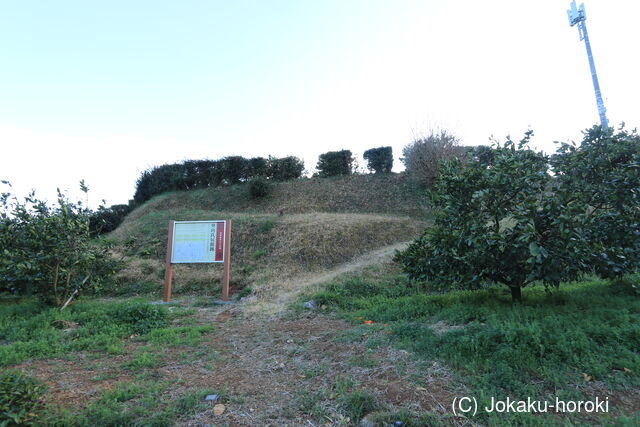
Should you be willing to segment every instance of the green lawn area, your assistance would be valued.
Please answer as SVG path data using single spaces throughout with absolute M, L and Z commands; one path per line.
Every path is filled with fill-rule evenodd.
M 640 276 L 636 275 L 615 281 L 593 279 L 561 285 L 560 289 L 549 293 L 541 286 L 525 288 L 523 304 L 513 304 L 507 287 L 491 287 L 478 291 L 454 291 L 439 294 L 429 293 L 423 284 L 410 283 L 402 276 L 380 267 L 362 273 L 346 275 L 328 285 L 325 290 L 313 296 L 316 301 L 371 332 L 373 341 L 385 337 L 395 345 L 411 351 L 421 359 L 440 361 L 453 370 L 462 383 L 467 386 L 466 394 L 477 398 L 479 407 L 489 405 L 491 398 L 532 399 L 545 401 L 560 400 L 602 400 L 611 395 L 612 413 L 596 418 L 595 424 L 632 425 L 640 424 L 640 414 L 627 413 L 626 408 L 615 408 L 615 396 L 640 387 L 640 296 L 637 292 Z M 492 425 L 569 425 L 594 422 L 593 416 L 534 416 L 526 414 L 497 415 L 479 411 L 474 420 Z

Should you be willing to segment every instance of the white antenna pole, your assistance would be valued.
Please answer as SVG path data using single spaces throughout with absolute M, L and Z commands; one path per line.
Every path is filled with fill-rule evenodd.
M 571 8 L 567 11 L 569 19 L 570 25 L 573 26 L 577 24 L 580 36 L 580 39 L 585 41 L 586 48 L 591 72 L 599 115 L 603 129 L 608 130 L 608 121 L 606 117 L 606 109 L 604 106 L 596 71 L 592 52 L 588 36 L 586 25 L 586 14 L 583 2 L 577 9 L 575 0 L 573 0 L 570 6 Z

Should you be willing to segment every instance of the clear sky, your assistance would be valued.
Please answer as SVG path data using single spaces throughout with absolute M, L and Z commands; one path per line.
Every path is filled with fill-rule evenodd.
M 303 157 L 307 170 L 313 172 L 319 154 L 330 150 L 351 149 L 363 165 L 362 152 L 369 148 L 392 145 L 396 159 L 394 170 L 400 170 L 401 148 L 431 128 L 447 127 L 467 145 L 488 144 L 489 138 L 520 137 L 529 127 L 535 131 L 534 145 L 552 152 L 554 140 L 580 139 L 580 131 L 599 121 L 584 43 L 579 40 L 577 27 L 570 27 L 566 13 L 570 0 L 459 0 L 297 0 L 63 1 L 0 0 L 0 179 L 9 179 L 22 196 L 32 189 L 50 199 L 58 186 L 75 194 L 80 178 L 88 182 L 92 206 L 104 198 L 108 204 L 125 203 L 132 197 L 139 173 L 151 166 L 188 159 L 217 158 L 229 155 Z M 640 125 L 639 34 L 640 2 L 633 0 L 586 0 L 587 26 L 610 124 L 625 122 L 632 128 Z

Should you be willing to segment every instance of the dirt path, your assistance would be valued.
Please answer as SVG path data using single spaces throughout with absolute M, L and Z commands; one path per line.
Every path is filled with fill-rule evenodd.
M 310 311 L 295 319 L 281 318 L 290 303 L 302 293 L 311 291 L 345 273 L 357 271 L 372 265 L 388 262 L 395 252 L 407 246 L 408 242 L 402 242 L 367 253 L 351 261 L 319 274 L 310 274 L 284 282 L 276 289 L 261 293 L 244 303 L 222 307 L 200 308 L 198 314 L 198 323 L 215 325 L 217 332 L 215 338 L 209 342 L 210 349 L 221 357 L 209 375 L 196 360 L 188 366 L 165 367 L 165 375 L 177 384 L 227 390 L 230 394 L 224 415 L 215 415 L 212 407 L 181 423 L 186 426 L 224 425 L 245 426 L 344 426 L 358 423 L 345 417 L 344 398 L 351 393 L 360 390 L 370 393 L 387 409 L 404 410 L 420 413 L 427 411 L 442 415 L 448 411 L 441 403 L 452 399 L 455 391 L 448 371 L 436 362 L 419 367 L 406 351 L 394 349 L 387 346 L 371 346 L 371 340 L 384 340 L 384 331 L 374 326 L 355 327 L 347 322 Z M 256 312 L 270 316 L 255 316 Z
M 416 364 L 408 352 L 377 343 L 387 342 L 383 325 L 353 325 L 317 311 L 310 311 L 294 318 L 280 316 L 293 298 L 343 274 L 388 261 L 397 249 L 402 249 L 408 243 L 399 243 L 376 250 L 330 270 L 289 281 L 281 292 L 257 295 L 254 301 L 218 306 L 196 308 L 195 319 L 196 324 L 214 326 L 214 331 L 196 346 L 179 346 L 158 350 L 159 365 L 137 372 L 122 371 L 121 364 L 131 359 L 144 343 L 130 342 L 124 355 L 96 357 L 83 353 L 59 359 L 29 361 L 20 366 L 49 384 L 51 402 L 71 408 L 81 408 L 106 389 L 110 389 L 122 382 L 135 382 L 142 378 L 169 385 L 157 399 L 167 402 L 175 402 L 186 393 L 210 390 L 220 393 L 225 409 L 223 414 L 217 414 L 213 403 L 193 413 L 177 417 L 177 423 L 182 426 L 345 426 L 358 424 L 359 420 L 349 419 L 348 397 L 354 393 L 368 393 L 386 411 L 405 410 L 420 414 L 428 411 L 440 417 L 448 412 L 442 402 L 452 401 L 457 387 L 446 369 L 437 363 Z M 194 307 L 190 299 L 176 299 L 176 303 L 186 307 Z M 271 316 L 252 316 L 257 311 Z
M 321 315 L 314 315 L 306 318 L 268 322 L 263 319 L 249 320 L 219 315 L 222 321 L 216 323 L 217 334 L 207 345 L 220 356 L 212 370 L 203 370 L 201 361 L 193 361 L 187 366 L 166 366 L 162 376 L 177 384 L 184 384 L 201 389 L 227 390 L 226 411 L 221 415 L 215 415 L 213 406 L 181 422 L 183 426 L 321 426 L 344 426 L 357 424 L 358 420 L 347 420 L 345 413 L 345 398 L 355 391 L 366 391 L 388 410 L 404 409 L 418 413 L 429 411 L 441 415 L 447 412 L 440 402 L 450 401 L 455 396 L 448 373 L 442 366 L 434 363 L 424 367 L 418 366 L 407 352 L 384 346 L 373 348 L 368 345 L 369 339 L 384 333 L 373 328 L 353 331 L 353 325 Z M 176 395 L 184 391 L 176 389 Z
M 286 309 L 289 303 L 303 293 L 313 292 L 323 284 L 328 282 L 345 273 L 357 271 L 372 265 L 377 265 L 389 261 L 396 251 L 406 248 L 410 242 L 402 242 L 387 246 L 364 254 L 348 262 L 323 272 L 299 276 L 292 279 L 283 280 L 275 287 L 269 287 L 267 291 L 259 292 L 255 297 L 250 299 L 244 307 L 247 314 L 256 314 L 281 315 Z

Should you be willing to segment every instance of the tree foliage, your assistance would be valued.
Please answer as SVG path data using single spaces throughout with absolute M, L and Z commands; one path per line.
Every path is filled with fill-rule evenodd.
M 350 150 L 342 150 L 338 151 L 332 151 L 321 154 L 318 161 L 316 168 L 318 171 L 318 176 L 325 177 L 343 175 L 348 175 L 352 174 L 355 168 L 355 160 Z
M 558 186 L 566 189 L 569 203 L 589 206 L 579 219 L 584 227 L 586 237 L 590 243 L 589 262 L 595 272 L 604 277 L 614 277 L 640 268 L 640 137 L 635 130 L 631 132 L 627 131 L 623 127 L 618 131 L 604 131 L 600 126 L 585 131 L 581 145 L 562 143 L 556 155 L 551 157 L 551 164 L 557 176 Z
M 436 210 L 435 224 L 396 257 L 411 278 L 438 282 L 445 287 L 478 288 L 488 283 L 500 283 L 510 287 L 514 300 L 519 300 L 522 288 L 538 280 L 548 286 L 558 286 L 560 282 L 578 278 L 582 273 L 593 272 L 610 277 L 638 269 L 640 236 L 638 221 L 640 179 L 638 173 L 638 136 L 624 131 L 614 134 L 596 127 L 586 132 L 580 147 L 565 143 L 552 158 L 528 148 L 531 131 L 517 144 L 509 140 L 492 148 L 491 162 L 472 160 L 465 162 L 455 159 L 444 164 L 430 197 Z M 550 174 L 552 165 L 556 176 Z
M 370 171 L 377 174 L 384 173 L 390 173 L 393 166 L 393 160 L 392 147 L 390 146 L 374 148 L 364 151 L 363 157 L 367 162 L 367 166 Z
M 0 291 L 21 295 L 36 295 L 48 303 L 63 307 L 84 289 L 90 286 L 96 287 L 108 280 L 115 271 L 116 263 L 110 255 L 108 244 L 104 241 L 92 239 L 90 226 L 91 212 L 79 202 L 71 202 L 59 190 L 57 204 L 51 207 L 44 201 L 36 199 L 33 192 L 21 202 L 7 191 L 0 198 Z M 87 188 L 81 185 L 85 192 Z
M 281 158 L 276 158 L 270 156 L 267 161 L 267 166 L 265 175 L 268 179 L 276 181 L 286 181 L 300 178 L 304 171 L 304 163 L 300 158 L 293 156 L 289 156 Z
M 442 162 L 456 158 L 463 158 L 465 153 L 463 149 L 459 146 L 459 139 L 449 132 L 445 130 L 436 131 L 432 130 L 429 134 L 417 139 L 403 148 L 401 160 L 404 164 L 407 172 L 420 186 L 429 187 L 434 183 L 439 174 L 440 166 Z

